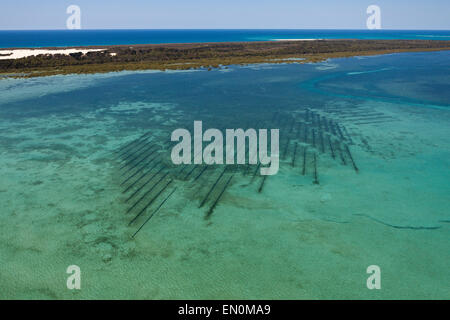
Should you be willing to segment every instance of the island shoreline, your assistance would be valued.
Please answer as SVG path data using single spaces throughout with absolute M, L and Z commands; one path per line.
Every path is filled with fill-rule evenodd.
M 450 50 L 450 41 L 446 40 L 365 40 L 343 39 L 321 40 L 314 40 L 234 42 L 187 43 L 128 45 L 92 46 L 62 47 L 20 48 L 0 48 L 0 79 L 11 78 L 25 78 L 69 74 L 85 74 L 115 72 L 119 71 L 168 70 L 184 70 L 204 68 L 209 70 L 226 67 L 232 65 L 244 65 L 266 63 L 311 63 L 324 61 L 331 58 L 340 58 L 360 56 L 368 56 L 407 52 L 424 52 Z M 35 50 L 51 52 L 51 54 L 44 54 L 14 59 L 5 58 L 5 52 L 10 52 L 16 50 L 22 50 L 29 53 Z M 64 50 L 71 53 L 61 54 Z M 73 52 L 74 48 L 81 52 Z

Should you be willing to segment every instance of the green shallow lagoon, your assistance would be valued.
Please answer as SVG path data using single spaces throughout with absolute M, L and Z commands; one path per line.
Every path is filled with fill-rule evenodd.
M 450 52 L 434 52 L 336 59 L 316 64 L 256 65 L 181 72 L 129 72 L 89 75 L 74 75 L 27 79 L 0 80 L 0 299 L 419 299 L 450 299 L 450 213 Z M 280 169 L 277 175 L 264 178 L 255 173 L 256 166 L 230 166 L 201 208 L 199 206 L 223 170 L 222 166 L 174 166 L 170 161 L 170 134 L 176 128 L 192 128 L 193 120 L 203 120 L 203 128 L 280 128 Z M 381 267 L 382 290 L 368 290 L 366 268 L 376 264 Z M 66 269 L 70 264 L 81 267 L 81 290 L 68 290 Z M 131 237 L 176 186 L 176 191 L 136 236 Z M 314 183 L 314 156 L 316 160 L 318 185 Z M 129 226 L 130 221 L 140 212 L 140 216 Z M 215 207 L 214 202 L 226 187 Z M 126 146 L 146 133 L 144 138 Z M 158 171 L 164 163 L 168 168 Z

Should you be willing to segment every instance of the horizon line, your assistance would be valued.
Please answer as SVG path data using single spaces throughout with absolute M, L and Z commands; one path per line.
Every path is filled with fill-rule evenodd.
M 323 31 L 367 31 L 371 32 L 390 31 L 450 31 L 450 29 L 390 29 L 386 28 L 380 29 L 354 28 L 286 28 L 91 28 L 73 29 L 59 28 L 51 29 L 40 28 L 36 29 L 0 29 L 0 31 L 123 31 L 190 31 L 205 30 L 230 31 L 235 30 L 268 31 L 272 30 L 276 31 L 293 30 L 300 30 Z

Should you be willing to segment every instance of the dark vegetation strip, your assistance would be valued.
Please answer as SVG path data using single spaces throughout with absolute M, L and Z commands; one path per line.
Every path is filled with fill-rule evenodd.
M 7 77 L 33 77 L 59 74 L 108 72 L 128 70 L 144 70 L 149 69 L 164 70 L 168 69 L 181 70 L 204 67 L 211 68 L 223 65 L 235 65 L 257 63 L 306 63 L 323 61 L 330 58 L 385 54 L 387 53 L 450 50 L 450 41 L 430 40 L 320 40 L 316 41 L 280 41 L 186 44 L 131 45 L 113 46 L 95 46 L 82 48 L 105 49 L 101 51 L 91 52 L 84 54 L 80 52 L 67 55 L 60 54 L 31 56 L 19 59 L 10 59 L 0 60 L 0 74 Z M 283 60 L 291 57 L 304 58 L 301 62 L 295 61 Z M 308 112 L 306 121 L 310 121 Z

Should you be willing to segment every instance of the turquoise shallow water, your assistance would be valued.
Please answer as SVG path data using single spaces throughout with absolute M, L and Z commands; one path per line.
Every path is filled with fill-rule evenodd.
M 187 298 L 193 299 L 244 298 L 253 299 L 426 298 L 449 299 L 449 274 L 450 136 L 450 53 L 434 52 L 337 59 L 315 64 L 303 64 L 232 66 L 211 71 L 157 72 L 127 72 L 91 75 L 75 75 L 28 79 L 7 79 L 0 81 L 0 203 L 0 298 L 65 299 L 127 298 L 148 299 Z M 255 173 L 255 166 L 230 166 L 224 174 L 221 166 L 173 166 L 170 162 L 170 134 L 174 128 L 192 128 L 193 120 L 202 120 L 204 128 L 280 128 L 280 172 L 276 175 L 265 178 Z M 73 291 L 66 288 L 66 268 L 74 263 L 82 269 L 82 289 Z M 382 290 L 367 290 L 366 267 L 379 264 L 382 274 Z M 154 213 L 153 217 L 133 239 L 132 235 Z

